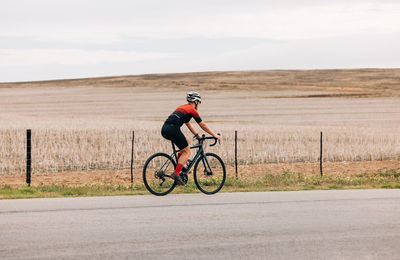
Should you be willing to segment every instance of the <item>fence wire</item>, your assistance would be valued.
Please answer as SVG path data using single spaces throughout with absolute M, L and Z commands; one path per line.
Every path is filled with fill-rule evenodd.
M 58 130 L 32 129 L 32 173 L 42 173 L 95 170 L 114 170 L 129 169 L 131 165 L 132 130 Z M 306 130 L 280 129 L 260 129 L 256 130 L 238 129 L 238 164 L 242 165 L 290 162 L 315 162 L 319 161 L 320 145 L 320 131 L 313 129 Z M 400 160 L 400 136 L 395 133 L 385 133 L 369 131 L 363 132 L 346 131 L 346 129 L 324 131 L 323 146 L 324 161 Z M 1 129 L 0 134 L 0 173 L 23 173 L 26 169 L 26 130 L 20 129 Z M 162 138 L 159 129 L 144 129 L 135 131 L 134 168 L 141 168 L 148 157 L 155 152 L 162 152 L 171 153 L 171 146 L 170 142 Z M 233 166 L 235 157 L 234 150 L 234 130 L 222 130 L 223 141 L 221 145 L 206 148 L 206 151 L 212 151 L 218 153 L 224 160 L 227 165 Z M 186 135 L 192 135 L 185 130 Z

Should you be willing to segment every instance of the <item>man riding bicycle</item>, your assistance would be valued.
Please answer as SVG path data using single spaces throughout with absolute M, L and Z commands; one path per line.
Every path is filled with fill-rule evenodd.
M 199 137 L 198 133 L 193 126 L 188 122 L 191 120 L 192 116 L 198 124 L 203 130 L 217 139 L 221 143 L 221 137 L 213 132 L 202 120 L 197 112 L 198 108 L 201 103 L 201 97 L 199 93 L 195 92 L 189 92 L 187 95 L 187 102 L 189 103 L 180 106 L 170 115 L 164 123 L 161 132 L 162 136 L 168 140 L 172 141 L 180 150 L 177 155 L 178 163 L 175 169 L 174 177 L 178 185 L 183 185 L 184 183 L 182 179 L 183 172 L 181 172 L 183 167 L 187 161 L 190 155 L 190 146 L 189 148 L 190 141 L 182 132 L 180 128 L 184 123 L 193 134 L 195 138 Z

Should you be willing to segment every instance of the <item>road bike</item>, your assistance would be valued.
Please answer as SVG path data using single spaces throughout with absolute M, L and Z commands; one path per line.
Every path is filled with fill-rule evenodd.
M 186 167 L 182 170 L 183 174 L 182 179 L 186 186 L 188 179 L 188 174 L 193 166 L 193 176 L 195 184 L 200 191 L 209 195 L 217 193 L 224 185 L 226 177 L 226 171 L 225 164 L 219 156 L 213 153 L 206 153 L 204 150 L 205 141 L 211 139 L 215 141 L 210 146 L 216 145 L 217 139 L 213 137 L 206 137 L 203 133 L 202 137 L 198 138 L 198 143 L 190 147 L 190 149 L 197 149 L 197 152 L 192 160 L 188 160 Z M 152 194 L 159 196 L 163 196 L 168 194 L 175 188 L 177 184 L 173 176 L 178 161 L 177 158 L 177 154 L 180 150 L 176 150 L 173 141 L 172 144 L 173 153 L 169 155 L 165 153 L 157 153 L 150 156 L 145 162 L 143 170 L 143 180 L 146 187 Z

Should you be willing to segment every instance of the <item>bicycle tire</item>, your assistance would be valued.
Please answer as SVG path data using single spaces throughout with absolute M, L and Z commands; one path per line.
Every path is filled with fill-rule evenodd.
M 200 164 L 200 162 L 203 162 L 203 156 L 198 159 L 194 167 L 193 175 L 195 183 L 198 189 L 205 194 L 210 195 L 217 193 L 223 186 L 225 182 L 226 178 L 226 170 L 225 165 L 221 158 L 217 155 L 213 153 L 206 153 L 206 157 L 209 164 L 211 168 L 211 174 L 207 170 L 208 166 L 204 166 L 204 163 Z M 202 167 L 205 169 L 198 169 L 198 167 Z M 200 171 L 203 170 L 203 173 Z
M 176 164 L 174 160 L 167 154 L 163 153 L 156 153 L 149 157 L 146 161 L 143 168 L 143 181 L 147 190 L 153 194 L 157 196 L 164 196 L 171 192 L 175 188 L 176 184 L 175 180 L 169 177 L 165 177 L 163 182 L 161 176 L 165 176 L 174 173 L 175 167 L 176 169 Z M 161 168 L 164 163 L 167 167 L 165 170 Z M 165 183 L 165 187 L 162 187 L 164 184 Z

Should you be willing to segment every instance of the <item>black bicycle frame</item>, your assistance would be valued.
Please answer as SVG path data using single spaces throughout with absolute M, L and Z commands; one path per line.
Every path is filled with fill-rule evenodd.
M 186 172 L 187 174 L 201 155 L 202 157 L 202 161 L 205 168 L 207 168 L 206 165 L 207 165 L 209 170 L 211 171 L 211 168 L 207 159 L 204 150 L 202 142 L 197 144 L 190 147 L 190 149 L 193 149 L 198 148 L 198 150 L 196 154 L 191 162 L 188 167 Z M 175 159 L 177 164 L 178 164 L 178 162 L 177 153 L 181 150 L 176 150 L 173 142 L 170 143 L 172 143 L 172 147 L 174 152 L 171 154 L 171 158 L 173 155 Z

